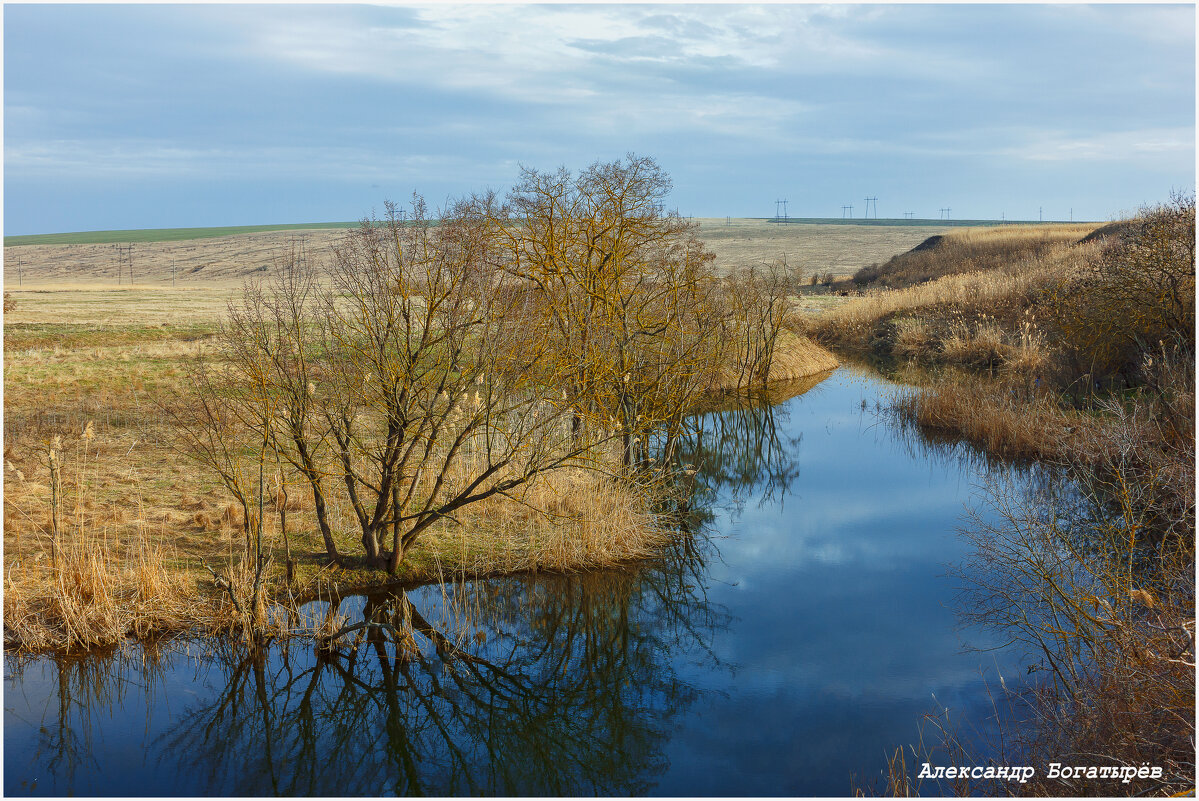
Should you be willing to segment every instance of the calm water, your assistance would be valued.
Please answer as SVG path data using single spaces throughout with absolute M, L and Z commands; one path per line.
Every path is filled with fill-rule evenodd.
M 769 410 L 710 415 L 703 441 L 705 501 L 696 533 L 652 566 L 580 576 L 507 579 L 412 591 L 399 598 L 346 599 L 337 610 L 353 621 L 401 614 L 426 631 L 418 658 L 398 659 L 393 646 L 368 641 L 352 654 L 319 660 L 310 641 L 274 647 L 257 662 L 228 644 L 194 643 L 73 662 L 5 660 L 4 792 L 9 795 L 503 794 L 843 795 L 876 778 L 895 746 L 916 741 L 920 717 L 940 704 L 981 722 L 990 711 L 985 684 L 1024 673 L 1015 653 L 964 651 L 994 644 L 986 633 L 957 626 L 954 584 L 946 570 L 967 548 L 956 533 L 966 506 L 977 505 L 981 484 L 1015 480 L 960 449 L 934 448 L 901 434 L 873 411 L 895 386 L 843 368 L 804 394 Z

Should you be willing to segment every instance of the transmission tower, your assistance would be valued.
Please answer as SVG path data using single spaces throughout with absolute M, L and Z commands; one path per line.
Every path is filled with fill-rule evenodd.
M 776 213 L 775 222 L 777 223 L 787 219 L 786 209 L 788 200 L 784 199 L 776 200 Z M 779 216 L 779 206 L 782 205 L 783 215 L 781 219 Z
M 907 211 L 908 212 L 904 212 L 904 217 L 909 220 L 913 219 L 913 212 Z
M 874 203 L 875 212 L 874 216 L 876 220 L 878 218 L 877 211 L 877 197 L 868 197 L 864 199 L 866 205 L 863 219 L 868 219 L 870 216 L 870 207 L 871 203 Z
M 843 219 L 847 217 L 851 219 L 853 218 L 853 205 L 842 205 L 843 213 Z

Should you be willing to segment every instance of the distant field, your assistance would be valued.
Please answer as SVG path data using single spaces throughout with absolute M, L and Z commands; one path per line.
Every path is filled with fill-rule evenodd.
M 135 243 L 165 242 L 222 237 L 243 234 L 295 230 L 343 229 L 356 227 L 360 222 L 338 222 L 191 228 L 143 229 L 96 231 L 29 235 L 4 237 L 4 246 L 91 244 Z
M 135 243 L 163 242 L 222 237 L 243 234 L 296 230 L 320 230 L 353 228 L 359 225 L 358 221 L 338 222 L 212 227 L 117 230 L 4 236 L 4 246 Z M 919 219 L 788 218 L 781 221 L 770 218 L 732 218 L 739 222 L 797 225 L 845 225 L 891 227 L 971 227 L 1000 225 L 1004 223 L 992 220 L 941 220 Z M 716 225 L 721 218 L 702 218 L 706 225 Z M 1022 222 L 1019 224 L 1038 224 L 1035 222 Z M 1018 221 L 1005 221 L 1010 225 Z
M 5 238 L 4 289 L 10 291 L 114 289 L 118 287 L 235 288 L 249 277 L 266 272 L 272 263 L 292 246 L 302 246 L 319 266 L 330 258 L 330 250 L 355 223 L 318 223 L 309 225 L 98 232 Z M 717 267 L 724 270 L 785 258 L 805 272 L 843 276 L 912 248 L 931 235 L 961 228 L 960 224 L 931 221 L 811 220 L 802 223 L 776 224 L 768 219 L 700 218 L 701 236 L 716 255 Z M 123 256 L 116 246 L 131 243 L 133 249 Z M 54 241 L 54 237 L 77 239 Z

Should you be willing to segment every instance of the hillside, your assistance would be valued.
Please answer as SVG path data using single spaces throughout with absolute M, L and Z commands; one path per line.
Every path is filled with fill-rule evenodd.
M 950 275 L 995 269 L 1004 265 L 1042 257 L 1055 245 L 1075 242 L 1100 228 L 1098 223 L 1006 226 L 962 230 L 931 236 L 909 251 L 893 256 L 885 262 L 861 268 L 853 276 L 852 281 L 859 289 L 874 288 L 897 289 L 927 282 Z

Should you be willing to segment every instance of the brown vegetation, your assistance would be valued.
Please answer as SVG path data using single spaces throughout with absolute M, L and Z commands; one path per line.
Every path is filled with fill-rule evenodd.
M 1072 244 L 1097 228 L 1093 223 L 1005 226 L 964 229 L 930 237 L 911 250 L 894 256 L 886 262 L 861 268 L 852 277 L 852 283 L 861 288 L 903 288 L 951 275 L 996 269 L 1020 261 L 1037 259 L 1047 254 L 1054 245 Z
M 1032 716 L 1006 731 L 1001 758 L 1009 764 L 1153 765 L 1164 769 L 1165 779 L 1151 786 L 1078 779 L 1051 781 L 1043 773 L 1019 792 L 1040 795 L 1081 795 L 1132 792 L 1167 794 L 1194 789 L 1195 596 L 1194 555 L 1195 498 L 1194 198 L 1179 197 L 1080 244 L 1057 244 L 1030 255 L 1013 248 L 1013 262 L 873 296 L 815 323 L 816 335 L 824 341 L 929 365 L 953 366 L 895 404 L 899 418 L 927 430 L 962 436 L 991 453 L 1053 461 L 1067 469 L 1081 491 L 1082 504 L 1072 507 L 1047 499 L 992 498 L 999 523 L 976 522 L 965 531 L 976 545 L 975 558 L 960 571 L 973 599 L 967 619 L 998 628 L 1039 656 L 1047 677 L 1025 700 Z M 973 756 L 948 726 L 937 725 L 954 764 L 969 764 Z M 902 758 L 891 765 L 890 792 L 913 792 Z M 953 786 L 953 792 L 1013 791 L 964 781 Z
M 433 223 L 415 215 L 346 233 L 329 264 L 300 248 L 287 251 L 244 292 L 129 288 L 104 293 L 63 286 L 52 292 L 24 292 L 21 308 L 6 320 L 5 460 L 6 643 L 19 649 L 75 649 L 185 629 L 238 629 L 267 637 L 275 624 L 265 606 L 329 586 L 434 580 L 450 575 L 593 568 L 645 557 L 666 543 L 671 525 L 658 512 L 672 483 L 656 475 L 691 413 L 716 389 L 736 388 L 748 374 L 770 383 L 831 368 L 836 360 L 796 332 L 789 282 L 770 289 L 761 311 L 744 302 L 735 313 L 722 301 L 725 289 L 751 297 L 762 287 L 717 273 L 692 224 L 649 205 L 666 184 L 652 161 L 593 166 L 560 188 L 548 176 L 526 171 L 524 206 L 481 196 L 456 205 Z M 540 201 L 593 204 L 593 217 L 536 219 Z M 536 261 L 546 235 L 556 243 L 553 258 Z M 643 191 L 614 193 L 641 180 Z M 537 199 L 538 186 L 558 193 Z

